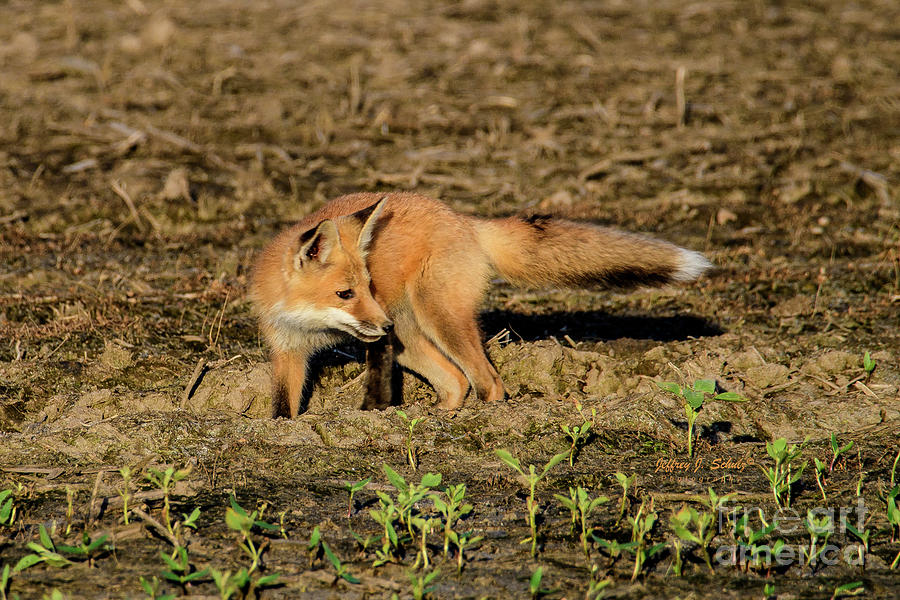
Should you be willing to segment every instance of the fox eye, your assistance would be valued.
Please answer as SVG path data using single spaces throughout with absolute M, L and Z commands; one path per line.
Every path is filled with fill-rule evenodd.
M 336 295 L 340 298 L 344 300 L 348 300 L 354 297 L 354 293 L 352 289 L 345 290 L 336 291 Z

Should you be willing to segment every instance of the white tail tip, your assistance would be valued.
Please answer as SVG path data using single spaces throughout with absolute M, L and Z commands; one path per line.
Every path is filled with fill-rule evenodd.
M 681 263 L 678 270 L 673 274 L 672 280 L 682 282 L 692 281 L 696 279 L 708 269 L 713 266 L 701 253 L 684 249 L 680 249 Z

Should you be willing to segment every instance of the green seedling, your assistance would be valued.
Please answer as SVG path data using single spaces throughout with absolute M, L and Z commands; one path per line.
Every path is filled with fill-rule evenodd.
M 777 540 L 771 547 L 767 545 L 757 543 L 776 530 L 777 522 L 766 523 L 760 510 L 758 514 L 763 527 L 755 531 L 749 524 L 749 515 L 746 511 L 734 522 L 732 531 L 735 541 L 735 555 L 732 560 L 737 566 L 741 561 L 737 554 L 739 550 L 741 558 L 748 557 L 743 566 L 745 571 L 751 568 L 758 569 L 771 564 L 771 555 L 779 553 L 784 545 L 784 540 Z M 764 564 L 762 556 L 767 556 Z
M 172 467 L 162 470 L 150 467 L 147 472 L 146 477 L 153 485 L 163 492 L 163 497 L 164 503 L 162 512 L 163 522 L 171 535 L 177 538 L 176 532 L 173 526 L 170 514 L 171 510 L 170 495 L 175 483 L 184 479 L 190 474 L 192 468 L 180 469 L 176 469 Z
M 0 600 L 7 600 L 7 595 L 6 593 L 8 589 L 11 573 L 11 568 L 9 564 L 4 564 L 2 571 L 0 571 Z
M 567 452 L 560 453 L 552 457 L 544 466 L 539 475 L 536 470 L 534 465 L 529 465 L 527 475 L 521 466 L 519 461 L 504 449 L 497 449 L 496 454 L 502 461 L 521 475 L 529 487 L 529 495 L 526 501 L 528 513 L 528 522 L 531 532 L 531 536 L 524 539 L 521 543 L 531 542 L 531 553 L 532 557 L 536 556 L 537 548 L 537 523 L 536 518 L 539 507 L 535 497 L 536 486 L 547 474 L 553 467 L 566 458 Z
M 427 551 L 427 536 L 434 528 L 442 522 L 439 518 L 429 518 L 421 516 L 413 516 L 410 520 L 413 526 L 418 530 L 420 539 L 419 550 L 413 568 L 418 568 L 421 560 L 424 569 L 429 568 L 429 561 Z
M 65 488 L 67 499 L 67 507 L 65 515 L 66 519 L 65 536 L 67 537 L 70 535 L 74 516 L 74 502 L 75 492 L 68 484 Z
M 392 498 L 382 491 L 376 491 L 379 501 L 379 509 L 370 509 L 370 516 L 383 527 L 382 543 L 382 548 L 376 551 L 376 557 L 372 567 L 377 567 L 396 560 L 396 552 L 399 548 L 400 542 L 394 523 L 399 520 L 399 512 Z
M 900 538 L 900 509 L 898 509 L 897 498 L 900 493 L 900 484 L 893 487 L 885 499 L 886 503 L 886 517 L 890 525 L 891 531 L 891 541 L 892 543 Z M 889 566 L 893 570 L 900 562 L 900 551 Z
M 767 454 L 775 461 L 774 467 L 760 468 L 768 478 L 777 507 L 790 507 L 791 493 L 791 488 L 801 476 L 807 465 L 807 460 L 795 471 L 795 462 L 800 456 L 809 438 L 799 445 L 795 444 L 788 445 L 785 438 L 780 438 L 766 445 Z
M 65 567 L 72 562 L 57 552 L 57 549 L 45 527 L 42 523 L 39 527 L 39 537 L 40 543 L 32 542 L 28 542 L 27 547 L 33 552 L 21 558 L 13 568 L 13 573 L 18 573 L 36 564 L 43 562 L 53 567 Z
M 417 452 L 413 445 L 413 438 L 414 430 L 418 424 L 424 421 L 425 417 L 416 418 L 410 419 L 405 412 L 399 409 L 395 409 L 397 414 L 407 429 L 408 433 L 406 445 L 407 455 L 407 460 L 410 466 L 415 470 L 417 469 L 417 459 L 416 461 Z
M 683 405 L 688 424 L 687 441 L 687 450 L 689 458 L 693 456 L 693 432 L 695 422 L 706 400 L 706 396 L 710 395 L 712 400 L 717 400 L 733 402 L 746 402 L 745 398 L 734 392 L 724 392 L 716 394 L 716 381 L 703 379 L 695 381 L 692 387 L 682 387 L 675 383 L 654 381 L 658 387 L 678 397 L 683 401 Z
M 265 503 L 261 509 L 249 513 L 237 503 L 235 498 L 232 494 L 229 498 L 230 507 L 226 509 L 225 520 L 227 526 L 241 535 L 238 545 L 251 560 L 251 565 L 248 571 L 248 575 L 252 574 L 259 566 L 264 546 L 255 544 L 250 531 L 255 527 L 267 532 L 277 531 L 279 526 L 260 520 L 266 507 Z
M 462 572 L 464 560 L 464 551 L 468 548 L 474 546 L 482 540 L 483 536 L 472 536 L 471 532 L 459 533 L 452 530 L 448 534 L 450 539 L 457 548 L 457 572 L 458 574 Z
M 72 555 L 81 560 L 87 560 L 89 565 L 93 567 L 93 561 L 97 556 L 106 552 L 110 549 L 110 545 L 106 543 L 109 537 L 108 535 L 104 535 L 95 540 L 91 540 L 89 534 L 85 531 L 82 535 L 81 543 L 77 546 L 61 545 L 57 545 L 57 551 Z
M 349 571 L 347 566 L 343 564 L 330 548 L 326 542 L 322 539 L 321 544 L 323 552 L 336 571 L 336 576 L 352 584 L 357 584 L 361 581 L 352 575 Z
M 584 421 L 581 426 L 574 426 L 570 428 L 566 425 L 560 425 L 561 429 L 567 436 L 571 440 L 571 444 L 569 452 L 569 465 L 573 466 L 574 455 L 587 443 L 590 437 L 590 433 L 591 423 L 588 421 Z
M 575 488 L 569 487 L 569 498 L 556 494 L 553 495 L 562 503 L 564 507 L 568 508 L 570 512 L 570 527 L 569 534 L 570 536 L 574 535 L 576 522 L 578 517 L 577 504 L 577 493 Z
M 436 589 L 436 585 L 433 585 L 434 580 L 440 575 L 440 570 L 436 569 L 428 573 L 417 573 L 413 571 L 408 571 L 407 576 L 410 582 L 412 595 L 415 600 L 421 600 L 430 594 Z
M 466 490 L 465 484 L 460 484 L 453 486 L 448 486 L 444 491 L 444 497 L 437 494 L 433 494 L 429 495 L 436 509 L 440 512 L 443 517 L 444 531 L 444 541 L 443 550 L 444 556 L 447 556 L 451 539 L 450 535 L 453 529 L 454 524 L 461 518 L 469 514 L 473 510 L 473 506 L 464 502 Z
M 140 584 L 144 592 L 147 594 L 148 600 L 173 600 L 177 596 L 172 593 L 159 595 L 159 589 L 162 583 L 158 577 L 154 576 L 149 579 L 145 579 L 142 575 L 139 579 Z
M 841 597 L 846 596 L 855 596 L 864 592 L 865 590 L 863 582 L 853 582 L 851 583 L 843 584 L 836 587 L 830 600 L 836 600 Z
M 897 468 L 898 462 L 900 459 L 900 449 L 898 452 L 893 462 L 892 466 L 890 482 L 890 486 L 892 489 L 895 485 L 895 476 Z
M 806 564 L 808 567 L 813 565 L 825 548 L 833 530 L 833 523 L 829 515 L 824 515 L 818 518 L 814 517 L 812 511 L 808 511 L 807 516 L 804 520 L 804 525 L 810 536 L 810 546 L 808 550 L 804 548 L 803 550 L 806 555 Z
M 617 519 L 617 525 L 621 520 L 625 513 L 626 502 L 629 488 L 634 482 L 636 478 L 636 474 L 632 474 L 630 477 L 626 477 L 622 472 L 616 472 L 614 475 L 623 490 L 623 494 L 619 508 L 619 515 Z
M 632 527 L 632 542 L 636 544 L 633 549 L 635 556 L 635 564 L 631 580 L 634 581 L 640 573 L 647 559 L 653 556 L 665 548 L 665 543 L 660 543 L 648 547 L 649 537 L 652 529 L 659 515 L 650 508 L 644 515 L 645 503 L 643 500 L 635 517 L 629 517 L 628 520 Z
M 700 513 L 694 508 L 684 506 L 681 510 L 670 517 L 670 524 L 677 537 L 674 542 L 675 550 L 675 561 L 673 567 L 676 575 L 680 577 L 682 573 L 682 564 L 681 553 L 684 542 L 691 542 L 697 544 L 701 551 L 704 561 L 712 573 L 713 570 L 708 551 L 708 547 L 715 535 L 715 518 L 713 513 Z
M 533 573 L 529 581 L 529 589 L 532 599 L 540 598 L 540 597 L 554 593 L 557 589 L 546 589 L 541 587 L 543 576 L 543 569 L 540 565 Z
M 815 479 L 823 497 L 823 501 L 827 501 L 827 497 L 824 485 L 825 485 L 827 465 L 822 461 L 815 457 L 814 456 L 815 475 Z
M 160 573 L 165 579 L 174 582 L 180 586 L 185 593 L 189 584 L 206 578 L 209 574 L 209 569 L 204 569 L 200 571 L 194 570 L 190 564 L 187 549 L 183 547 L 177 547 L 174 556 L 170 557 L 165 552 L 160 552 L 160 556 L 167 568 Z
M 596 579 L 600 568 L 596 565 L 592 565 L 590 576 L 588 583 L 588 589 L 585 595 L 585 600 L 600 600 L 605 594 L 605 588 L 609 586 L 612 582 L 612 579 L 607 578 L 602 580 Z
M 397 509 L 401 523 L 406 524 L 410 537 L 414 538 L 411 519 L 413 510 L 416 504 L 427 497 L 432 489 L 441 484 L 442 474 L 427 473 L 423 475 L 419 484 L 409 483 L 387 464 L 383 464 L 383 470 L 390 483 L 398 490 L 397 499 Z
M 256 591 L 270 586 L 277 585 L 281 574 L 273 574 L 260 577 L 254 581 L 245 567 L 232 574 L 230 570 L 222 572 L 211 567 L 210 574 L 222 600 L 228 600 L 239 593 L 244 598 L 253 598 L 257 597 Z
M 866 376 L 866 382 L 867 384 L 871 376 L 877 365 L 877 363 L 872 359 L 869 351 L 865 351 L 863 358 L 863 366 Z
M 851 524 L 845 520 L 843 524 L 848 531 L 860 540 L 861 544 L 857 544 L 857 552 L 860 566 L 865 566 L 866 555 L 869 553 L 869 541 L 871 530 L 865 529 L 861 532 Z
M 852 449 L 855 442 L 851 441 L 841 448 L 839 445 L 835 433 L 831 433 L 830 444 L 833 456 L 829 466 L 829 473 L 833 472 L 835 466 L 840 456 Z
M 67 598 L 60 590 L 55 588 L 48 594 L 43 594 L 41 600 L 67 600 Z
M 769 600 L 775 597 L 775 585 L 767 582 L 764 586 L 763 595 L 763 600 Z
M 590 498 L 587 491 L 579 485 L 577 488 L 569 488 L 569 498 L 555 493 L 554 497 L 564 506 L 569 509 L 572 514 L 574 523 L 577 517 L 580 522 L 581 528 L 580 539 L 585 557 L 589 557 L 588 537 L 592 530 L 588 525 L 591 513 L 599 506 L 610 500 L 605 496 L 599 496 L 593 499 Z
M 133 472 L 130 466 L 125 466 L 118 470 L 123 481 L 122 486 L 117 489 L 119 495 L 123 502 L 123 517 L 125 526 L 129 524 L 129 503 L 132 497 L 131 490 Z
M 13 491 L 12 489 L 6 489 L 1 491 L 0 492 L 0 526 L 11 526 L 15 520 L 16 510 L 12 497 Z
M 633 552 L 637 546 L 637 542 L 630 542 L 622 543 L 615 540 L 608 540 L 597 537 L 593 532 L 590 537 L 602 548 L 606 550 L 610 557 L 614 561 L 625 552 Z
M 348 492 L 349 496 L 348 505 L 347 518 L 351 518 L 352 512 L 354 495 L 365 487 L 372 480 L 372 476 L 355 483 L 346 483 L 343 488 Z

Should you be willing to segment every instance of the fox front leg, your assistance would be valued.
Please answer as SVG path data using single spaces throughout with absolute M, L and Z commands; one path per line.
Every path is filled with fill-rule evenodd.
M 362 407 L 365 410 L 384 409 L 394 404 L 399 404 L 400 394 L 400 371 L 394 368 L 394 336 L 390 334 L 366 345 L 366 364 L 367 368 L 366 383 L 366 389 Z
M 281 352 L 275 351 L 272 356 L 273 368 L 273 376 L 272 417 L 294 418 L 298 414 L 305 390 L 308 357 L 304 354 L 295 352 Z

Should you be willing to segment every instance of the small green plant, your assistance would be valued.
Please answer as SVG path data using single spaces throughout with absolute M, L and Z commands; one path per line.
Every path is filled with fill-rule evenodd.
M 537 547 L 537 514 L 539 506 L 535 498 L 536 486 L 547 474 L 553 467 L 566 458 L 567 452 L 560 453 L 552 457 L 544 466 L 539 475 L 536 470 L 534 465 L 529 465 L 527 474 L 523 469 L 519 461 L 504 449 L 497 449 L 496 454 L 502 461 L 521 475 L 529 487 L 529 495 L 526 501 L 526 505 L 528 512 L 528 523 L 531 530 L 530 537 L 523 539 L 521 543 L 531 542 L 531 555 L 536 557 Z
M 11 573 L 11 569 L 8 564 L 4 564 L 2 571 L 0 574 L 0 600 L 7 600 L 7 595 L 6 593 L 8 589 Z
M 39 527 L 39 543 L 35 542 L 27 542 L 27 548 L 33 552 L 21 558 L 13 568 L 13 573 L 18 573 L 38 563 L 43 562 L 53 567 L 65 567 L 72 562 L 57 552 L 57 549 L 45 527 L 42 523 Z
M 322 539 L 321 543 L 322 549 L 325 555 L 334 568 L 336 572 L 337 577 L 343 579 L 349 583 L 354 584 L 358 584 L 360 580 L 352 575 L 349 571 L 347 566 L 343 564 L 330 548 L 326 542 Z
M 621 521 L 625 513 L 626 502 L 629 488 L 634 482 L 636 478 L 636 474 L 632 474 L 631 476 L 626 476 L 620 472 L 616 472 L 614 475 L 619 484 L 623 488 L 623 493 L 619 508 L 619 515 L 617 519 L 617 523 Z
M 1 491 L 0 492 L 0 526 L 11 526 L 15 520 L 16 510 L 12 497 L 13 493 L 13 489 L 6 489 Z
M 75 491 L 70 486 L 66 485 L 65 489 L 67 497 L 67 507 L 65 515 L 66 519 L 65 535 L 66 537 L 70 535 L 74 517 L 74 505 Z
M 762 525 L 761 529 L 755 530 L 749 523 L 749 513 L 745 511 L 742 515 L 733 522 L 732 531 L 735 541 L 735 550 L 734 563 L 738 565 L 742 564 L 745 571 L 770 566 L 772 554 L 778 554 L 784 545 L 784 540 L 778 540 L 771 547 L 765 544 L 758 544 L 778 527 L 776 522 L 768 523 L 764 520 L 762 512 L 758 510 L 758 515 Z
M 400 540 L 394 524 L 399 518 L 399 511 L 392 498 L 387 494 L 379 490 L 375 492 L 379 498 L 379 508 L 370 509 L 370 516 L 383 527 L 382 544 L 381 550 L 376 550 L 376 557 L 372 567 L 377 567 L 396 560 L 396 554 L 400 544 Z
M 444 541 L 443 550 L 444 556 L 447 556 L 451 539 L 450 535 L 453 530 L 454 524 L 461 518 L 469 514 L 473 509 L 472 505 L 464 502 L 466 490 L 465 484 L 459 484 L 454 486 L 448 486 L 444 491 L 444 497 L 437 494 L 431 494 L 429 497 L 432 501 L 436 509 L 440 512 L 443 517 L 444 531 Z
M 713 513 L 706 512 L 701 514 L 695 508 L 684 506 L 681 510 L 670 517 L 670 524 L 677 537 L 674 542 L 675 554 L 673 569 L 676 575 L 680 577 L 682 573 L 682 564 L 681 553 L 683 546 L 683 542 L 691 542 L 697 544 L 701 551 L 704 561 L 712 573 L 713 570 L 708 551 L 708 547 L 715 535 L 715 518 Z
M 810 536 L 810 545 L 808 550 L 804 548 L 803 551 L 806 556 L 806 564 L 808 567 L 813 565 L 824 550 L 833 530 L 833 525 L 831 517 L 826 515 L 817 518 L 813 515 L 812 511 L 808 511 L 807 515 L 803 523 Z
M 555 493 L 554 497 L 565 507 L 569 509 L 573 516 L 573 521 L 579 520 L 581 528 L 580 539 L 585 557 L 589 557 L 588 537 L 592 530 L 588 525 L 591 513 L 599 506 L 609 501 L 608 497 L 602 496 L 592 499 L 584 488 L 577 486 L 577 488 L 569 488 L 569 498 Z
M 188 552 L 185 547 L 178 547 L 175 551 L 174 555 L 170 557 L 164 552 L 160 552 L 160 556 L 167 568 L 160 573 L 164 578 L 177 584 L 181 587 L 183 592 L 187 592 L 187 587 L 190 583 L 205 579 L 209 574 L 209 570 L 205 569 L 198 571 L 192 568 L 189 561 Z
M 63 545 L 61 544 L 57 545 L 57 550 L 64 553 L 72 555 L 81 560 L 86 560 L 90 566 L 93 566 L 93 561 L 97 556 L 106 552 L 111 548 L 107 541 L 110 536 L 104 535 L 92 541 L 87 531 L 83 531 L 80 544 L 77 546 Z
M 427 536 L 432 531 L 435 526 L 440 524 L 441 520 L 438 518 L 433 518 L 417 515 L 410 518 L 412 525 L 419 531 L 420 537 L 419 549 L 417 555 L 413 568 L 418 568 L 421 560 L 421 563 L 426 570 L 429 566 L 429 560 L 427 552 Z
M 463 568 L 464 558 L 464 551 L 468 548 L 473 546 L 480 542 L 483 538 L 483 536 L 472 536 L 471 532 L 458 533 L 458 532 L 451 530 L 449 534 L 450 539 L 457 548 L 457 573 L 461 573 Z
M 774 584 L 770 583 L 766 583 L 764 586 L 763 595 L 763 600 L 769 600 L 775 596 L 775 588 Z
M 560 425 L 561 429 L 571 441 L 571 445 L 568 454 L 569 465 L 573 466 L 574 455 L 587 443 L 590 437 L 591 422 L 585 420 L 581 426 L 568 427 L 568 425 Z
M 855 527 L 845 520 L 843 524 L 848 531 L 861 541 L 861 543 L 857 545 L 857 553 L 860 565 L 864 567 L 865 566 L 866 556 L 869 551 L 869 539 L 872 532 L 866 528 L 861 532 Z
M 436 589 L 436 585 L 433 585 L 434 580 L 440 575 L 440 570 L 436 569 L 428 573 L 417 573 L 414 571 L 408 571 L 407 576 L 410 582 L 412 595 L 415 600 L 421 600 L 430 594 Z
M 242 568 L 233 574 L 230 570 L 223 572 L 211 567 L 210 574 L 222 600 L 227 600 L 241 593 L 241 598 L 256 598 L 256 591 L 278 584 L 279 574 L 273 574 L 261 577 L 254 581 L 251 575 L 246 568 Z
M 845 596 L 854 596 L 863 593 L 865 590 L 863 582 L 853 582 L 851 583 L 843 584 L 836 587 L 830 600 L 835 600 L 838 598 Z
M 827 497 L 825 489 L 826 473 L 828 467 L 824 462 L 815 457 L 814 456 L 815 479 L 823 497 L 823 501 L 827 501 Z
M 652 546 L 648 546 L 650 534 L 659 515 L 651 509 L 653 507 L 648 508 L 645 515 L 645 503 L 643 500 L 635 517 L 629 517 L 628 520 L 632 527 L 632 541 L 635 545 L 632 550 L 635 556 L 635 564 L 631 580 L 634 581 L 640 573 L 647 559 L 653 556 L 665 548 L 665 543 L 660 543 Z
M 143 576 L 139 577 L 139 582 L 144 592 L 147 594 L 148 600 L 173 600 L 177 596 L 173 593 L 160 595 L 159 590 L 162 583 L 158 577 L 153 576 L 149 579 L 145 579 Z
M 766 445 L 767 454 L 775 461 L 774 467 L 760 468 L 769 480 L 773 495 L 777 506 L 782 507 L 790 507 L 791 493 L 791 488 L 801 476 L 807 465 L 805 460 L 800 468 L 796 469 L 795 461 L 800 457 L 808 439 L 799 445 L 795 444 L 788 445 L 785 438 L 780 438 Z
M 441 484 L 442 474 L 427 473 L 423 475 L 419 484 L 409 483 L 387 464 L 383 464 L 383 470 L 390 483 L 398 490 L 396 505 L 400 521 L 407 526 L 410 537 L 414 538 L 413 527 L 411 520 L 413 510 L 416 504 L 426 498 L 432 489 Z
M 352 514 L 353 503 L 354 495 L 365 487 L 372 480 L 372 476 L 355 483 L 349 483 L 345 484 L 344 488 L 349 494 L 347 517 L 349 519 Z
M 695 381 L 692 387 L 682 387 L 676 383 L 654 381 L 658 387 L 682 399 L 688 426 L 687 437 L 687 450 L 689 458 L 693 456 L 693 432 L 695 422 L 706 399 L 706 395 L 710 395 L 712 400 L 717 400 L 733 402 L 743 402 L 747 400 L 735 392 L 728 392 L 716 393 L 716 381 L 706 379 Z
M 164 470 L 149 467 L 146 477 L 153 485 L 163 492 L 163 497 L 164 503 L 162 511 L 163 522 L 170 534 L 177 539 L 177 535 L 171 519 L 171 510 L 170 495 L 175 483 L 184 479 L 190 474 L 192 468 L 180 469 L 173 467 L 169 467 Z
M 590 576 L 588 583 L 588 589 L 585 595 L 585 600 L 600 600 L 605 593 L 605 588 L 609 586 L 612 582 L 612 579 L 607 578 L 602 580 L 598 579 L 599 567 L 596 565 L 592 565 Z
M 123 502 L 123 517 L 125 526 L 129 524 L 129 503 L 132 497 L 131 492 L 132 478 L 133 474 L 130 466 L 125 466 L 118 470 L 122 480 L 122 485 L 117 491 Z
M 863 358 L 863 366 L 866 376 L 866 382 L 867 384 L 871 376 L 877 365 L 877 363 L 872 359 L 869 351 L 865 351 Z
M 900 509 L 897 504 L 897 498 L 900 493 L 900 485 L 895 485 L 885 498 L 886 506 L 886 517 L 891 529 L 891 543 L 900 539 Z M 889 566 L 893 570 L 900 562 L 900 551 Z
M 541 587 L 543 576 L 543 568 L 539 565 L 533 573 L 529 581 L 529 589 L 532 599 L 540 598 L 540 597 L 554 593 L 556 589 L 546 589 Z
M 414 430 L 418 424 L 424 421 L 425 417 L 416 418 L 410 419 L 405 412 L 399 409 L 395 409 L 397 414 L 407 429 L 408 433 L 406 445 L 407 456 L 407 460 L 410 466 L 415 470 L 417 469 L 417 452 L 413 445 L 413 440 Z
M 829 466 L 829 472 L 833 472 L 835 466 L 840 456 L 845 453 L 851 450 L 855 442 L 851 441 L 841 448 L 837 442 L 836 433 L 831 433 L 830 444 L 833 456 Z
M 261 519 L 266 507 L 265 503 L 259 510 L 255 510 L 249 513 L 237 503 L 236 499 L 232 494 L 229 498 L 230 506 L 226 509 L 225 518 L 226 525 L 232 530 L 240 534 L 238 546 L 251 560 L 251 564 L 248 570 L 248 575 L 253 573 L 259 567 L 264 546 L 255 544 L 251 533 L 253 528 L 256 527 L 268 532 L 277 531 L 279 526 L 266 522 Z
M 608 540 L 598 537 L 592 533 L 591 536 L 596 543 L 602 548 L 606 550 L 610 557 L 614 561 L 620 557 L 625 552 L 633 552 L 637 546 L 637 542 L 632 541 L 623 543 L 616 540 Z

